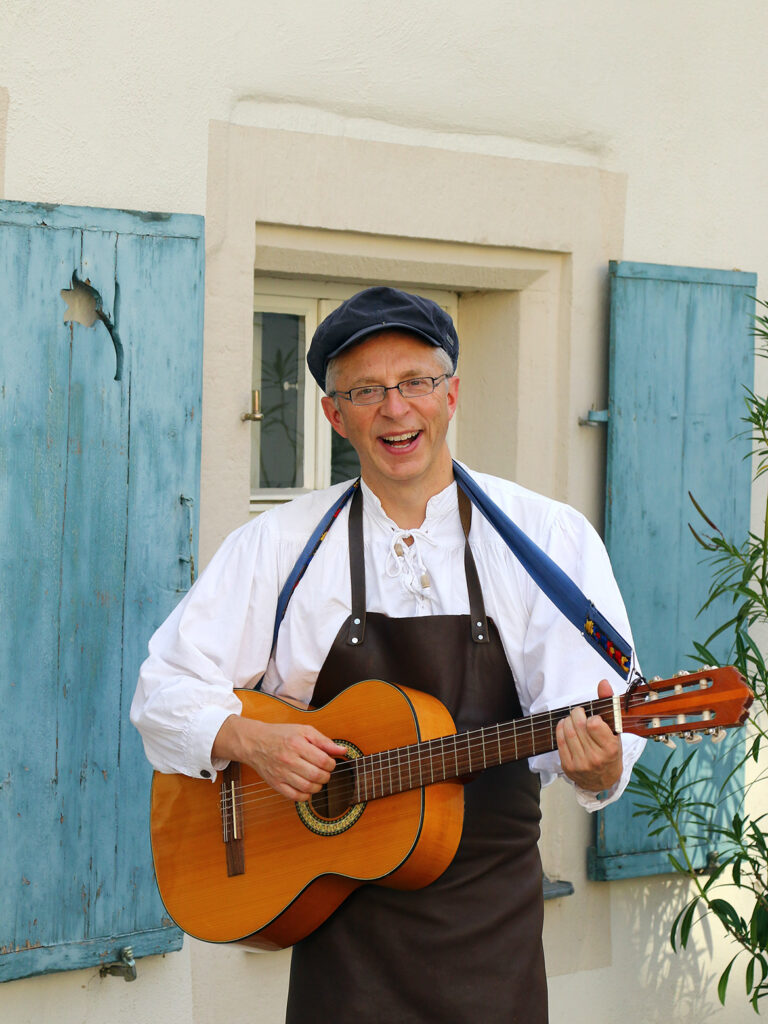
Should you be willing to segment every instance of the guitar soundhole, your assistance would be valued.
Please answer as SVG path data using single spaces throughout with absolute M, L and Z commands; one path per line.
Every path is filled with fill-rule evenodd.
M 295 804 L 297 812 L 304 825 L 317 834 L 328 836 L 337 835 L 354 825 L 361 815 L 365 807 L 365 802 L 354 803 L 355 787 L 355 771 L 350 762 L 362 756 L 362 752 L 350 742 L 342 739 L 334 740 L 347 749 L 347 760 L 338 761 L 328 783 L 308 801 Z

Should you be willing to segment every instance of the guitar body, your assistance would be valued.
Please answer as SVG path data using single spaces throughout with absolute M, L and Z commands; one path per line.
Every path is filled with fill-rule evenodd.
M 457 781 L 443 781 L 320 813 L 310 803 L 296 804 L 269 788 L 251 768 L 237 765 L 238 782 L 215 784 L 181 775 L 154 773 L 151 800 L 151 839 L 159 891 L 170 916 L 189 935 L 212 942 L 242 942 L 269 950 L 290 946 L 320 925 L 357 886 L 369 882 L 405 889 L 424 887 L 442 874 L 456 854 L 463 826 L 463 785 Z M 237 691 L 245 717 L 271 722 L 311 724 L 326 735 L 350 746 L 350 758 L 455 734 L 455 725 L 443 704 L 426 694 L 370 679 L 350 687 L 323 708 L 307 712 L 274 697 L 248 690 Z M 223 828 L 222 793 L 226 801 L 229 784 L 238 795 L 236 819 Z

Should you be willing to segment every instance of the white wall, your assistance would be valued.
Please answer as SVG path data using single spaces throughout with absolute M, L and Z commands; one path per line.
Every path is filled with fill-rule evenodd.
M 13 199 L 208 214 L 210 126 L 212 120 L 590 167 L 627 175 L 623 253 L 625 259 L 751 270 L 768 283 L 768 206 L 763 199 L 768 137 L 764 106 L 768 88 L 768 63 L 764 58 L 768 10 L 763 0 L 625 3 L 608 0 L 475 1 L 396 0 L 375 5 L 365 0 L 295 0 L 291 4 L 253 0 L 183 3 L 4 0 L 0 8 L 0 195 Z M 712 979 L 729 959 L 721 943 L 701 941 L 696 955 L 674 956 L 665 941 L 680 885 L 668 879 L 590 886 L 564 829 L 562 866 L 577 884 L 576 896 L 548 906 L 546 938 L 555 972 L 550 981 L 553 1022 L 708 1020 L 719 1022 L 751 1021 L 736 980 L 725 1011 L 714 999 Z M 287 955 L 263 956 L 187 943 L 184 952 L 140 962 L 138 981 L 131 986 L 89 970 L 10 983 L 0 988 L 0 1018 L 21 1023 L 55 1018 L 65 1024 L 129 1021 L 207 1024 L 225 1015 L 231 1023 L 280 1020 Z M 528 197 L 511 193 L 509 205 L 524 204 Z

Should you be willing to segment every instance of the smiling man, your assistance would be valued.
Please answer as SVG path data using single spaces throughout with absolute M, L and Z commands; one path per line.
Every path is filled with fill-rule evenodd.
M 256 687 L 302 704 L 323 705 L 357 680 L 377 677 L 428 692 L 445 703 L 461 731 L 610 695 L 603 660 L 536 585 L 488 519 L 476 511 L 458 481 L 445 436 L 458 403 L 458 339 L 451 318 L 433 302 L 395 289 L 376 287 L 355 295 L 320 324 L 310 347 L 307 364 L 323 392 L 322 407 L 333 429 L 352 443 L 361 461 L 361 482 L 313 493 L 265 514 L 230 536 L 187 597 L 152 639 L 131 712 L 156 769 L 212 779 L 230 760 L 249 764 L 284 798 L 301 802 L 320 790 L 344 749 L 310 725 L 277 725 L 244 718 L 232 687 Z M 353 893 L 328 921 L 294 947 L 287 1020 L 493 1022 L 544 1023 L 548 1016 L 542 944 L 542 874 L 538 851 L 540 786 L 561 775 L 572 783 L 577 800 L 591 811 L 618 797 L 643 744 L 633 737 L 616 737 L 604 721 L 577 708 L 557 725 L 557 751 L 487 770 L 466 783 L 463 835 L 454 861 L 434 883 L 415 892 L 367 884 Z M 474 484 L 588 594 L 623 636 L 630 636 L 625 613 L 603 545 L 576 511 L 496 478 L 472 472 Z M 330 509 L 336 514 L 309 555 L 307 541 Z M 280 593 L 297 566 L 302 573 L 285 606 Z

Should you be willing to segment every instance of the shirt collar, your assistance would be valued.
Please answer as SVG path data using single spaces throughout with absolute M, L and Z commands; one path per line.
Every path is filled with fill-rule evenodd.
M 458 506 L 457 486 L 455 480 L 428 500 L 424 522 L 415 531 L 402 531 L 392 519 L 385 512 L 378 497 L 361 478 L 361 489 L 363 494 L 365 515 L 368 519 L 388 532 L 409 533 L 428 533 L 440 525 L 447 517 L 457 514 Z

